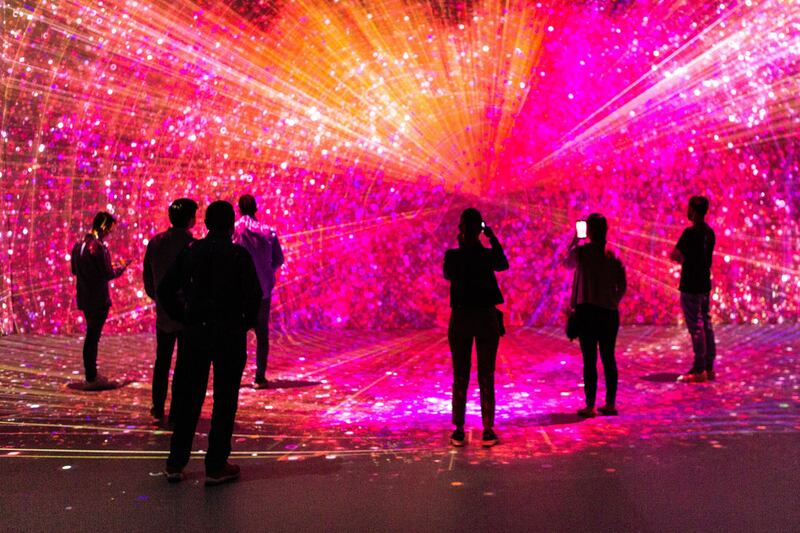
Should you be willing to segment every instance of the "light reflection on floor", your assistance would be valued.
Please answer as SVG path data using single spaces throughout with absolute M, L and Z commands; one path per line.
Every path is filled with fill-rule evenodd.
M 619 396 L 620 416 L 582 421 L 573 414 L 583 403 L 579 349 L 555 329 L 515 329 L 501 341 L 497 381 L 497 428 L 502 444 L 491 450 L 481 450 L 477 381 L 473 375 L 468 416 L 468 447 L 457 452 L 474 461 L 507 461 L 574 453 L 591 447 L 658 447 L 704 442 L 713 447 L 725 446 L 716 439 L 735 434 L 800 432 L 800 371 L 796 360 L 800 349 L 800 329 L 790 326 L 729 326 L 719 328 L 718 382 L 694 386 L 674 383 L 674 375 L 690 366 L 689 336 L 680 328 L 632 327 L 622 329 L 617 351 L 621 378 Z M 269 374 L 275 386 L 267 391 L 242 388 L 233 454 L 239 458 L 263 457 L 290 460 L 317 457 L 387 454 L 406 460 L 449 454 L 451 368 L 445 334 L 439 330 L 390 332 L 330 331 L 278 336 L 273 340 Z M 20 335 L 0 338 L 0 457 L 48 457 L 145 458 L 162 457 L 168 445 L 168 433 L 154 426 L 150 418 L 150 368 L 155 341 L 150 335 L 108 336 L 101 341 L 100 372 L 135 380 L 123 389 L 99 393 L 71 391 L 66 385 L 79 379 L 81 338 Z M 198 431 L 207 433 L 210 396 Z M 243 383 L 250 383 L 254 368 L 249 364 Z M 204 437 L 195 441 L 196 450 L 205 447 Z

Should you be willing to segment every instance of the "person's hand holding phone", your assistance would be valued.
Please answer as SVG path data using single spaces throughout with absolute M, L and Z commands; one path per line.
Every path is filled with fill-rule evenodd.
M 483 232 L 489 240 L 496 238 L 495 234 L 491 228 L 484 223 L 486 222 L 482 222 L 482 226 Z
M 576 239 L 587 239 L 587 222 L 584 220 L 577 220 L 576 223 Z

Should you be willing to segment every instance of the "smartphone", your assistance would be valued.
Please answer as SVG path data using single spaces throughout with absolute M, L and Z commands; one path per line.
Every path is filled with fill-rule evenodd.
M 482 220 L 481 225 L 482 231 L 485 230 L 486 226 L 485 222 L 483 221 Z
M 587 239 L 587 224 L 585 220 L 578 220 L 576 223 L 576 233 L 578 239 Z

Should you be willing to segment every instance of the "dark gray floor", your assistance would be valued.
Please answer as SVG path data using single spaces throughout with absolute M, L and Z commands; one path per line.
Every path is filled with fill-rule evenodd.
M 704 441 L 646 450 L 588 448 L 573 454 L 512 461 L 493 461 L 490 452 L 477 461 L 473 453 L 458 451 L 424 457 L 383 454 L 374 456 L 312 457 L 297 461 L 266 459 L 238 460 L 244 470 L 238 483 L 212 488 L 203 487 L 202 463 L 194 459 L 189 466 L 190 479 L 180 485 L 168 485 L 158 473 L 163 460 L 18 458 L 0 460 L 3 484 L 0 515 L 4 531 L 280 531 L 317 530 L 336 531 L 568 531 L 798 531 L 800 522 L 800 434 L 740 435 L 717 439 L 720 447 L 711 447 Z

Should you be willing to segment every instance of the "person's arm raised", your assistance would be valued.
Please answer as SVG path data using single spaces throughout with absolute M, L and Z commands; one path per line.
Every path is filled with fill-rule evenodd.
M 494 271 L 504 271 L 509 269 L 509 263 L 502 247 L 496 235 L 489 226 L 485 226 L 483 230 L 490 243 L 492 252 L 492 266 Z
M 576 233 L 567 248 L 567 252 L 562 261 L 563 265 L 569 268 L 576 268 L 578 264 L 578 244 L 579 240 Z

